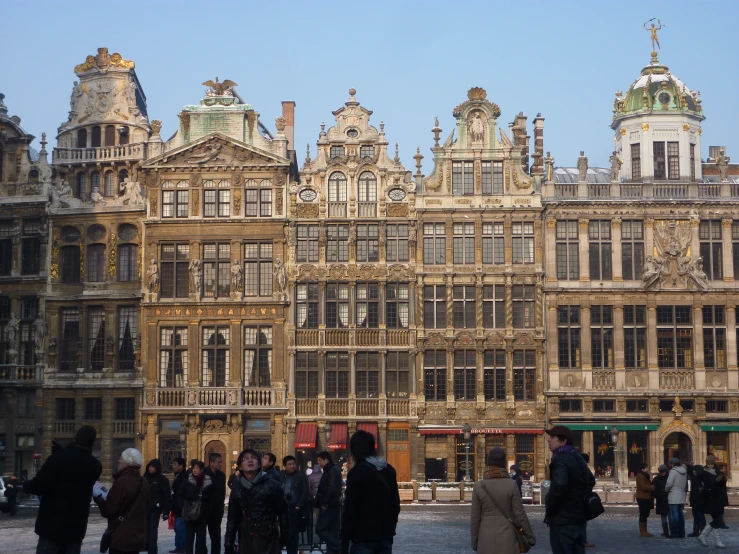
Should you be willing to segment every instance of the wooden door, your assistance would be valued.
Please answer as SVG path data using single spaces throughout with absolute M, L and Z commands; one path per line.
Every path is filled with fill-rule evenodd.
M 409 482 L 411 479 L 410 464 L 410 441 L 408 423 L 390 423 L 388 426 L 386 450 L 388 463 L 396 470 L 398 482 Z

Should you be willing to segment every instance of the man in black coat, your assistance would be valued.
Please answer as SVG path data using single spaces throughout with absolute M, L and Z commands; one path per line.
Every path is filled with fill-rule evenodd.
M 349 554 L 350 542 L 353 548 L 360 552 L 387 553 L 391 552 L 400 510 L 400 503 L 396 472 L 384 459 L 376 456 L 375 437 L 370 433 L 360 430 L 350 438 L 350 451 L 357 464 L 348 472 L 341 530 L 342 540 L 341 546 L 342 554 Z
M 158 554 L 158 531 L 160 519 L 167 520 L 170 512 L 171 494 L 171 489 L 168 478 L 162 474 L 161 462 L 155 458 L 148 463 L 146 468 L 145 479 L 150 488 L 150 498 L 148 520 L 148 531 L 147 542 L 149 554 Z
M 280 480 L 288 507 L 288 539 L 286 547 L 288 554 L 298 554 L 299 540 L 300 531 L 303 526 L 303 520 L 308 517 L 308 502 L 309 486 L 307 477 L 304 472 L 299 471 L 295 457 L 289 455 L 284 457 L 282 465 L 285 469 L 280 474 Z
M 36 520 L 35 531 L 39 538 L 37 552 L 53 552 L 57 554 L 70 554 L 79 553 L 87 528 L 93 486 L 102 473 L 102 464 L 92 454 L 92 447 L 96 438 L 96 429 L 86 424 L 78 430 L 73 444 L 49 456 L 34 478 L 23 483 L 23 492 L 41 497 L 39 512 Z
M 5 484 L 6 489 L 5 494 L 7 500 L 2 511 L 7 511 L 10 517 L 16 515 L 17 501 L 18 494 L 22 488 L 21 482 L 14 473 Z
M 315 528 L 315 532 L 327 547 L 326 554 L 339 554 L 341 547 L 338 528 L 339 518 L 339 512 L 343 485 L 341 471 L 334 463 L 329 452 L 325 451 L 318 454 L 318 462 L 323 472 L 316 497 L 315 504 L 319 509 L 319 513 Z
M 569 428 L 560 424 L 546 431 L 549 436 L 548 445 L 552 455 L 550 466 L 550 474 L 551 486 L 545 500 L 545 522 L 550 526 L 550 543 L 553 554 L 585 554 L 586 530 L 585 495 L 592 491 L 595 484 L 595 479 L 585 462 L 572 444 L 573 436 Z
M 224 513 L 226 489 L 226 479 L 225 474 L 221 471 L 222 463 L 222 456 L 218 453 L 211 453 L 209 456 L 209 467 L 205 469 L 205 474 L 210 476 L 212 484 L 212 493 L 211 508 L 207 516 L 207 523 L 208 531 L 211 541 L 211 554 L 221 554 L 221 524 Z
M 267 477 L 277 482 L 280 482 L 280 474 L 276 467 L 275 468 L 277 459 L 275 455 L 270 452 L 266 452 L 263 456 L 261 462 L 261 469 L 266 473 Z
M 183 501 L 181 497 L 178 493 L 180 489 L 187 480 L 187 473 L 185 469 L 186 463 L 185 458 L 179 457 L 173 461 L 173 470 L 175 477 L 172 486 L 171 510 L 174 517 L 175 547 L 169 554 L 184 554 L 186 543 L 186 529 L 184 520 L 182 516 Z

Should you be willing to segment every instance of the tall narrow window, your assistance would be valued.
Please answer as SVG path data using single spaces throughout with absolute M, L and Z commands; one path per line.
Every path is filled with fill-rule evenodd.
M 722 235 L 721 220 L 712 220 L 710 221 L 701 221 L 699 227 L 700 249 L 700 256 L 702 257 L 704 270 L 710 280 L 718 280 L 723 279 L 723 262 Z
M 356 363 L 356 398 L 378 398 L 380 391 L 379 374 L 380 364 L 378 352 L 357 352 L 355 357 Z
M 739 221 L 733 221 L 731 230 L 732 234 L 732 257 L 734 272 L 735 277 L 739 277 Z
M 372 172 L 366 171 L 360 174 L 358 181 L 358 198 L 359 202 L 377 202 L 377 180 L 375 176 Z
M 407 329 L 409 324 L 409 288 L 408 284 L 390 283 L 386 287 L 386 327 L 389 329 Z
M 65 308 L 60 311 L 60 370 L 64 372 L 76 371 L 78 363 L 78 352 L 81 346 L 78 342 L 80 338 L 79 311 L 77 308 Z
M 319 229 L 318 225 L 297 225 L 297 239 L 296 262 L 318 262 L 319 256 Z
M 326 328 L 348 328 L 349 324 L 349 288 L 348 284 L 342 283 L 328 283 L 326 287 L 325 312 Z
M 348 352 L 328 352 L 325 356 L 325 392 L 326 398 L 348 398 L 349 394 L 349 357 Z
M 212 243 L 203 245 L 203 296 L 206 298 L 225 298 L 230 295 L 231 267 L 231 247 L 230 243 Z
M 693 369 L 692 334 L 693 330 L 692 321 L 692 306 L 657 306 L 657 333 L 658 365 L 660 369 Z
M 90 369 L 93 371 L 100 371 L 103 369 L 105 360 L 105 312 L 103 307 L 98 308 L 90 308 L 88 312 L 88 353 Z
M 116 188 L 115 177 L 113 171 L 107 171 L 104 175 L 104 191 L 103 195 L 107 197 L 113 197 L 117 196 L 117 192 Z
M 79 129 L 77 132 L 77 136 L 76 147 L 79 148 L 86 148 L 87 146 L 87 130 L 85 129 Z
M 474 223 L 453 223 L 453 262 L 456 264 L 475 264 L 475 236 Z
M 576 369 L 580 368 L 581 361 L 580 322 L 580 306 L 558 306 L 557 310 L 558 318 L 558 344 L 559 352 L 558 359 L 560 368 Z
M 347 181 L 345 175 L 339 172 L 333 172 L 329 178 L 328 187 L 329 217 L 346 217 L 347 213 L 346 209 L 347 195 Z
M 506 401 L 506 363 L 505 359 L 506 355 L 504 350 L 486 350 L 484 353 L 484 373 L 483 380 L 485 401 Z
M 557 277 L 560 280 L 575 280 L 579 279 L 579 250 L 578 227 L 578 221 L 574 220 L 568 221 L 557 221 L 556 226 L 556 255 Z
M 653 153 L 654 175 L 654 180 L 666 180 L 666 163 L 665 142 L 653 142 Z
M 528 328 L 533 328 L 536 326 L 535 319 L 535 285 L 513 285 L 512 290 L 513 308 L 512 312 L 513 320 L 513 327 L 517 329 Z
M 631 160 L 631 175 L 633 181 L 641 181 L 641 156 L 640 143 L 630 144 Z
M 88 192 L 86 189 L 86 175 L 83 171 L 76 174 L 76 191 L 74 191 L 77 198 L 85 198 L 89 196 Z
M 379 226 L 374 223 L 369 225 L 357 225 L 357 231 L 356 258 L 358 262 L 376 262 L 379 258 Z
M 225 218 L 230 217 L 230 203 L 231 199 L 230 182 L 226 180 L 212 181 L 214 180 L 203 181 L 203 207 L 204 209 L 203 216 L 207 218 Z
M 503 162 L 482 162 L 482 194 L 503 194 Z
M 202 386 L 207 387 L 223 387 L 227 385 L 229 380 L 230 358 L 230 328 L 225 326 L 217 326 L 215 327 L 204 327 L 202 331 Z
M 318 328 L 318 284 L 296 284 L 296 326 L 299 328 Z
M 95 171 L 91 173 L 91 192 L 93 192 L 97 187 L 98 191 L 98 192 L 102 193 L 103 192 L 100 188 L 100 176 L 99 172 Z
M 21 275 L 35 275 L 39 273 L 40 267 L 40 240 L 36 237 L 24 237 L 21 241 Z
M 187 298 L 189 294 L 189 244 L 183 243 L 176 244 L 165 244 L 161 246 L 161 268 L 160 291 L 162 298 Z
M 695 156 L 696 145 L 691 143 L 690 146 L 690 177 L 691 181 L 696 181 L 696 154 Z
M 64 421 L 74 421 L 76 417 L 76 405 L 75 398 L 56 398 L 56 406 L 55 415 L 57 420 Z
M 446 350 L 426 350 L 424 353 L 424 392 L 426 401 L 447 401 L 446 353 Z
M 476 354 L 476 350 L 458 350 L 454 352 L 454 392 L 456 400 L 474 400 L 476 397 L 475 389 L 476 379 L 476 364 L 475 360 Z
M 348 244 L 349 226 L 344 224 L 342 225 L 326 225 L 327 244 L 326 249 L 326 261 L 331 262 L 348 262 L 349 258 L 349 249 Z M 363 245 L 366 247 L 366 243 Z
M 319 391 L 319 357 L 317 352 L 297 352 L 295 355 L 295 365 L 296 369 L 295 376 L 296 388 L 295 393 L 297 398 L 317 398 Z
M 610 221 L 589 221 L 589 254 L 590 280 L 608 280 L 612 279 L 612 256 L 611 225 Z
M 505 328 L 506 324 L 505 309 L 505 285 L 483 285 L 483 326 L 488 329 L 493 328 Z M 521 302 L 525 301 L 522 297 Z
M 80 251 L 79 246 L 66 246 L 61 248 L 61 282 L 67 284 L 73 284 L 80 283 Z
M 424 285 L 424 327 L 429 329 L 438 328 L 446 328 L 446 285 Z
M 0 364 L 8 364 L 12 363 L 9 350 L 10 346 L 6 330 L 7 324 L 10 319 L 10 298 L 7 296 L 0 296 Z
M 0 275 L 7 276 L 11 274 L 12 264 L 12 248 L 13 226 L 12 221 L 6 221 L 1 223 L 0 224 Z
M 259 182 L 253 179 L 248 179 L 245 184 L 245 217 L 271 217 L 272 213 L 272 184 L 270 180 L 264 179 Z
M 355 290 L 356 294 L 356 301 L 355 305 L 356 317 L 356 328 L 379 328 L 379 285 L 376 283 L 358 283 Z
M 101 147 L 102 143 L 101 130 L 100 126 L 93 126 L 91 130 L 91 146 L 94 148 Z
M 20 302 L 20 321 L 19 332 L 20 336 L 19 345 L 19 353 L 18 364 L 24 366 L 30 366 L 35 365 L 36 361 L 35 350 L 35 342 L 34 321 L 38 314 L 38 297 L 32 296 L 28 297 L 21 297 Z M 0 331 L 5 331 L 1 328 Z
M 123 244 L 118 247 L 118 280 L 121 282 L 129 282 L 139 280 L 138 271 L 138 245 L 134 244 Z
M 454 285 L 453 290 L 453 295 L 454 301 L 453 308 L 454 328 L 467 328 L 474 329 L 476 326 L 476 305 L 475 286 Z
M 622 251 L 622 274 L 624 280 L 640 280 L 643 274 L 644 254 L 644 244 L 643 221 L 622 221 L 621 245 Z
M 474 163 L 470 161 L 458 162 L 453 162 L 452 167 L 452 191 L 454 195 L 470 195 L 474 194 Z
M 87 247 L 87 282 L 101 282 L 106 280 L 106 261 L 105 257 L 106 247 L 104 244 L 93 244 Z
M 176 183 L 169 181 L 162 182 L 162 218 L 187 218 L 189 214 L 189 185 L 188 181 L 181 180 Z
M 410 391 L 409 368 L 409 352 L 405 352 L 389 351 L 386 357 L 386 394 L 388 398 L 408 398 Z
M 513 376 L 514 380 L 513 387 L 515 400 L 530 401 L 535 399 L 536 359 L 536 353 L 532 350 L 515 350 L 513 353 Z
M 726 355 L 726 327 L 725 310 L 724 306 L 703 306 L 702 310 L 703 326 L 704 362 L 706 369 L 722 370 L 727 368 Z
M 667 158 L 668 178 L 671 180 L 679 180 L 680 176 L 679 159 L 679 142 L 667 142 Z
M 185 327 L 169 327 L 160 329 L 160 385 L 163 387 L 183 387 L 187 384 L 188 361 L 188 329 Z
M 591 306 L 591 343 L 592 363 L 593 369 L 609 369 L 614 367 L 614 342 L 613 319 L 613 306 Z
M 647 365 L 646 314 L 646 306 L 642 305 L 626 305 L 623 310 L 624 316 L 624 361 L 626 369 L 646 369 Z
M 424 264 L 433 265 L 444 265 L 446 262 L 446 240 L 445 236 L 446 232 L 444 223 L 424 223 Z
M 523 223 L 515 221 L 512 225 L 512 263 L 534 264 L 534 224 L 529 222 Z
M 386 262 L 407 262 L 409 259 L 409 226 L 406 224 L 390 224 L 386 226 Z
M 268 326 L 252 326 L 244 328 L 244 382 L 245 386 L 270 387 L 272 380 L 272 327 Z
M 115 127 L 112 125 L 107 125 L 105 128 L 105 146 L 115 146 Z
M 133 370 L 135 367 L 135 352 L 138 333 L 137 310 L 136 306 L 122 306 L 118 308 L 118 370 Z
M 505 263 L 504 229 L 504 225 L 501 221 L 500 223 L 484 223 L 482 227 L 482 252 L 483 264 L 492 264 L 501 265 Z

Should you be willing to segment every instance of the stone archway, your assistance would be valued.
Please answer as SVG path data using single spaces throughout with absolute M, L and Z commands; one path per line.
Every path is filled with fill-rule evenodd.
M 207 468 L 209 461 L 209 456 L 213 453 L 217 453 L 221 455 L 225 468 L 227 461 L 226 452 L 226 448 L 223 442 L 219 440 L 210 440 L 205 446 L 204 451 L 203 460 Z
M 671 458 L 678 458 L 683 464 L 688 463 L 692 463 L 693 457 L 693 443 L 690 436 L 686 433 L 681 431 L 674 431 L 663 438 L 664 463 L 667 464 Z

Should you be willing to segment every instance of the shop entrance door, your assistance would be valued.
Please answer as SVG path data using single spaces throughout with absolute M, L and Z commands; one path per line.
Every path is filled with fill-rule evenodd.
M 408 482 L 411 480 L 410 473 L 410 450 L 409 429 L 408 424 L 398 423 L 389 423 L 387 433 L 387 442 L 386 446 L 388 463 L 396 470 L 398 482 Z
M 664 440 L 664 462 L 666 465 L 671 458 L 678 458 L 683 464 L 688 463 L 692 463 L 692 442 L 689 436 L 681 432 L 675 432 L 668 435 Z

